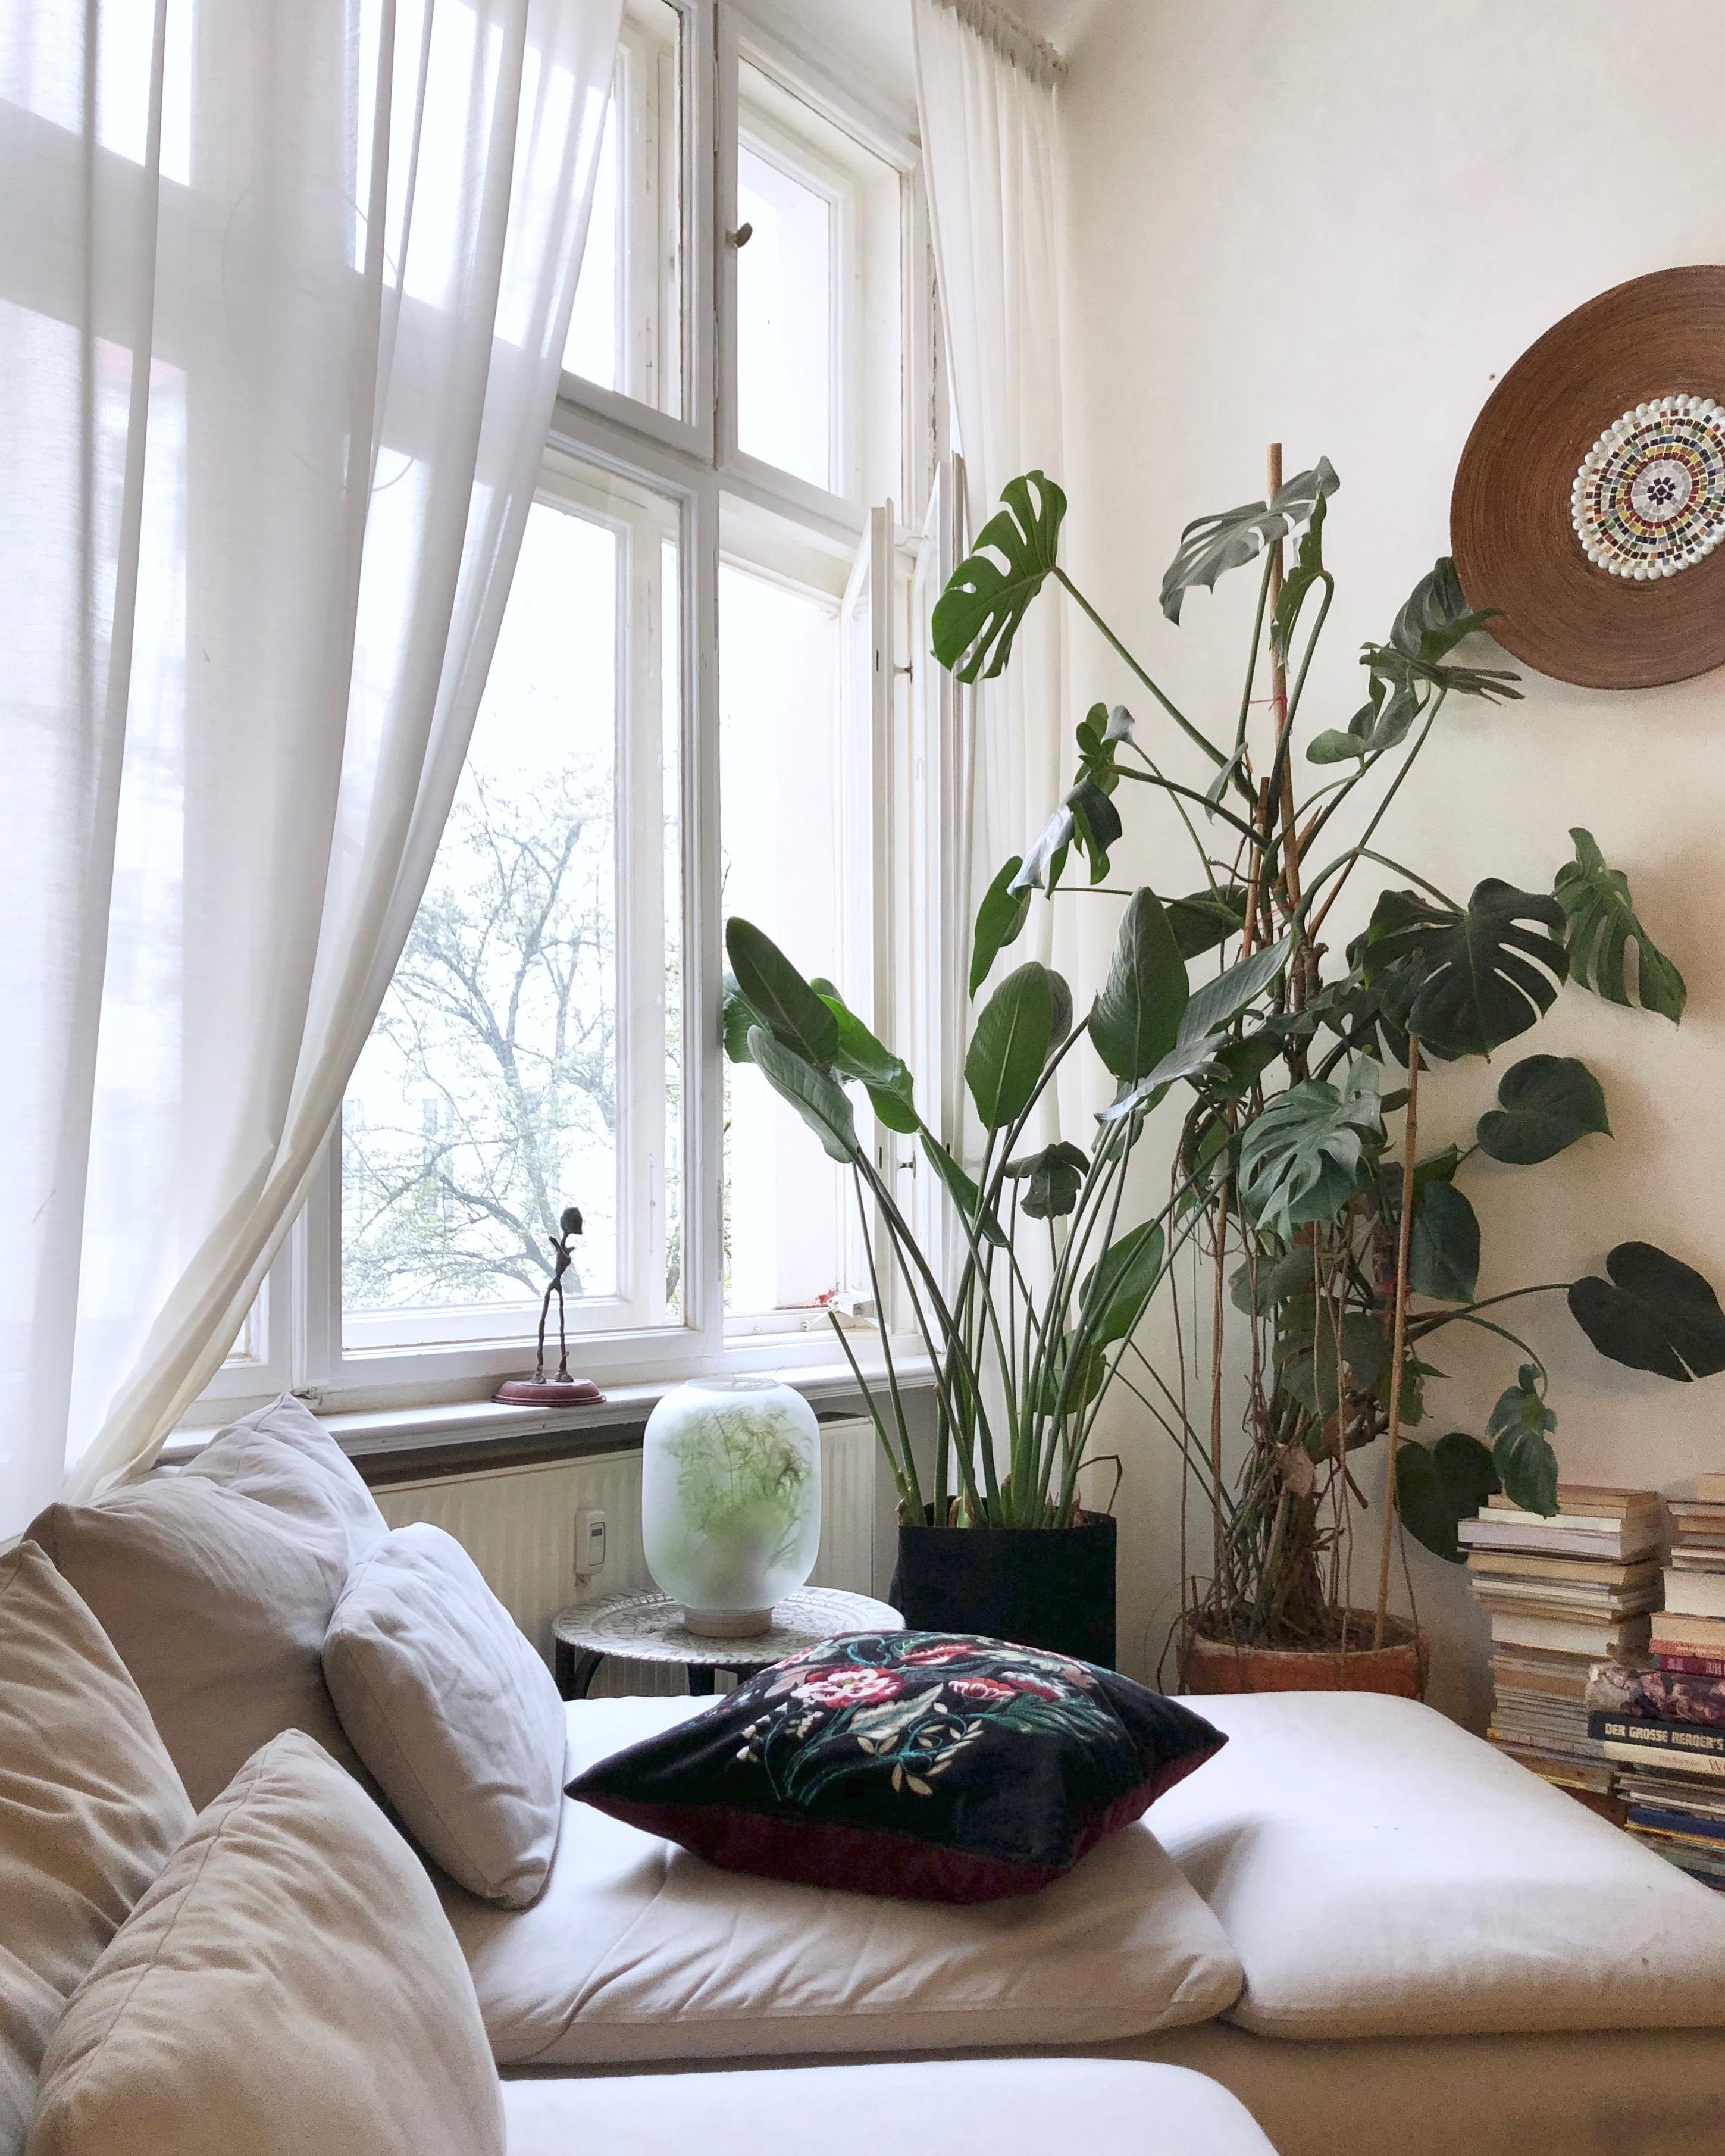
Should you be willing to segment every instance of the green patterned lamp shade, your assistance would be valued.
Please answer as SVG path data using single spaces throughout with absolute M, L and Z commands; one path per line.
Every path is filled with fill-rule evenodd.
M 769 1630 L 774 1602 L 803 1584 L 815 1564 L 820 1534 L 820 1443 L 816 1417 L 800 1394 L 774 1378 L 739 1378 L 685 1383 L 660 1402 L 645 1426 L 642 1484 L 643 1543 L 647 1565 L 660 1589 L 683 1604 L 687 1628 L 706 1636 L 740 1639 Z

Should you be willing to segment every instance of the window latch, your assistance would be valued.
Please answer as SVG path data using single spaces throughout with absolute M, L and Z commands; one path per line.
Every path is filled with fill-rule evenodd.
M 739 249 L 746 245 L 752 236 L 752 223 L 746 222 L 727 234 L 727 243 L 734 248 Z

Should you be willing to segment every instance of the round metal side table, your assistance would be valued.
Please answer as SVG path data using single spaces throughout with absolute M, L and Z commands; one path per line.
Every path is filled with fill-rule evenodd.
M 840 1633 L 902 1630 L 903 1620 L 897 1609 L 869 1597 L 834 1589 L 804 1586 L 777 1603 L 772 1630 L 749 1638 L 723 1640 L 691 1633 L 683 1623 L 681 1605 L 658 1591 L 617 1594 L 562 1610 L 554 1621 L 555 1671 L 559 1691 L 566 1701 L 584 1698 L 604 1657 L 685 1668 L 691 1696 L 712 1695 L 721 1670 L 740 1679 Z

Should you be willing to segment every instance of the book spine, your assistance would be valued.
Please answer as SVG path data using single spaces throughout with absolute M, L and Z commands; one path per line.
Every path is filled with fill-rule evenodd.
M 1688 1774 L 1725 1780 L 1725 1756 L 1680 1754 L 1665 1756 L 1664 1763 L 1672 1769 Z M 1651 1761 L 1649 1749 L 1645 1744 L 1607 1739 L 1602 1743 L 1603 1757 L 1609 1762 L 1645 1768 L 1657 1762 Z
M 1589 1736 L 1604 1743 L 1609 1757 L 1630 1756 L 1645 1761 L 1661 1758 L 1681 1768 L 1725 1774 L 1725 1732 L 1668 1720 L 1637 1719 L 1614 1712 L 1595 1712 L 1588 1716 Z
M 1673 1651 L 1656 1654 L 1654 1658 L 1659 1670 L 1665 1673 L 1725 1680 L 1725 1656 L 1713 1656 Z

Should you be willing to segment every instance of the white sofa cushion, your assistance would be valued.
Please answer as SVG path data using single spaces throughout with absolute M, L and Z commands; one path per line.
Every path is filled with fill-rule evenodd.
M 469 1979 L 418 1861 L 375 1803 L 307 1736 L 290 1730 L 261 1749 L 203 1813 L 74 1997 L 45 2056 L 29 2156 L 504 2156 L 501 2096 Z
M 1067 1876 L 1034 1896 L 967 1907 L 898 1902 L 720 1871 L 681 1848 L 585 1807 L 568 1805 L 547 1891 L 530 1910 L 501 1912 L 449 1883 L 440 1890 L 472 1972 L 495 2054 L 502 2064 L 572 2065 L 1085 2042 L 1209 2018 L 1233 2003 L 1240 1969 L 1219 1926 L 1141 1822 L 1094 1851 Z M 578 1703 L 568 1708 L 568 1774 L 701 1708 L 701 1701 L 632 1698 Z
M 817 2067 L 761 2072 L 509 2082 L 503 2089 L 510 2156 L 753 2156 L 776 2145 L 818 2156 L 880 2156 L 883 2148 L 916 2142 L 950 2156 L 1051 2156 L 1064 2150 L 1103 2156 L 1276 2156 L 1271 2144 L 1236 2098 L 1203 2076 L 1171 2066 L 1052 2059 Z
M 1157 1834 L 1220 1920 L 1245 1969 L 1246 1986 L 1230 2018 L 1255 2034 L 1289 2037 L 1411 2036 L 1642 2028 L 1725 2028 L 1725 1904 L 1604 1821 L 1431 1710 L 1414 1702 L 1360 1694 L 1292 1693 L 1204 1699 L 1204 1712 L 1231 1739 L 1203 1774 L 1170 1792 L 1156 1807 Z
M 208 1804 L 259 1745 L 290 1727 L 305 1729 L 350 1769 L 359 1770 L 325 1687 L 321 1657 L 325 1632 L 352 1565 L 388 1530 L 361 1477 L 302 1404 L 285 1395 L 220 1432 L 187 1468 L 117 1488 L 91 1504 L 49 1506 L 26 1532 L 46 1550 L 95 1614 L 136 1682 L 194 1806 Z
M 91 1614 L 37 1546 L 25 1542 L 0 1558 L 0 2156 L 21 2156 L 34 2104 L 40 2061 L 69 1999 L 178 1845 L 192 1820 L 192 1808 L 136 1687 Z
M 392 1532 L 353 1570 L 337 1604 L 323 1648 L 324 1674 L 345 1732 L 418 1843 L 457 1881 L 483 1898 L 514 1907 L 531 1903 L 546 1884 L 558 1835 L 565 1743 L 564 1707 L 550 1672 L 457 1541 L 437 1527 L 418 1522 Z

